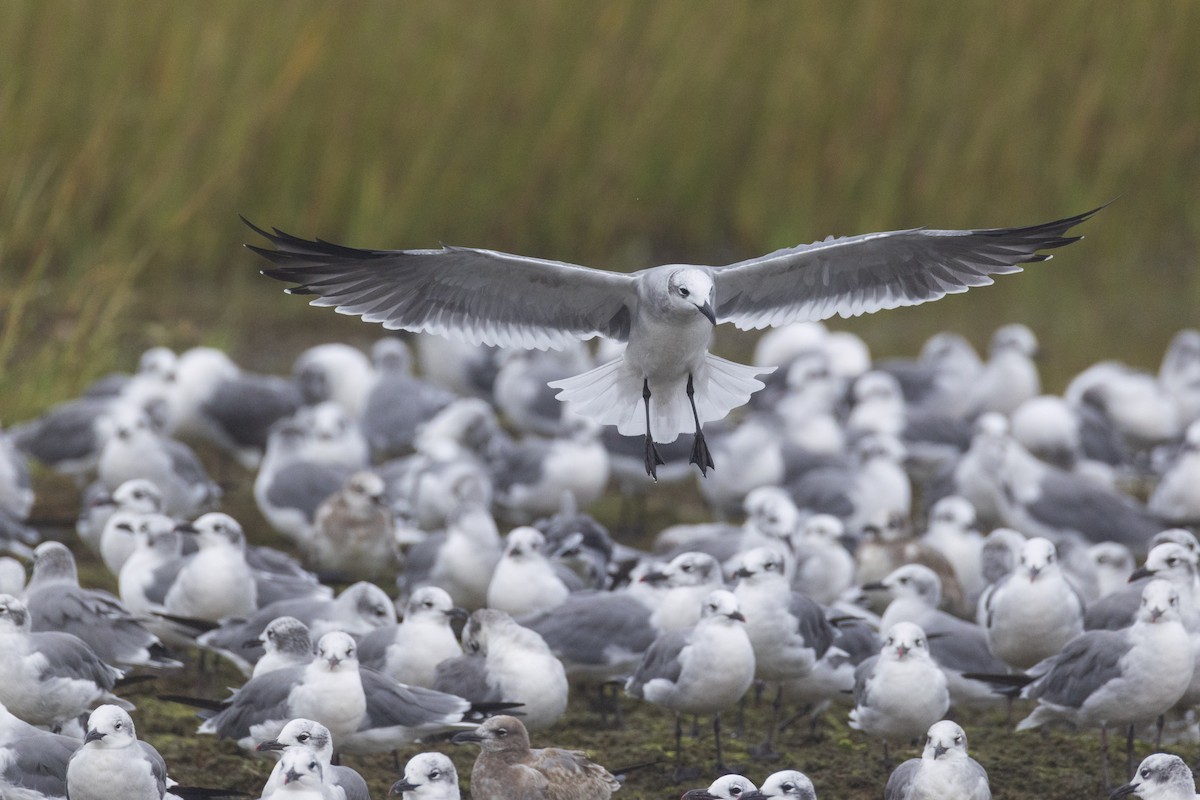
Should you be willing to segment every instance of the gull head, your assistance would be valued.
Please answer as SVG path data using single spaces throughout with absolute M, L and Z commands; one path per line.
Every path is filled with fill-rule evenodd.
M 137 741 L 135 726 L 129 714 L 116 705 L 106 704 L 96 708 L 89 717 L 84 743 L 100 749 L 115 749 L 130 746 Z
M 714 619 L 726 623 L 745 622 L 745 617 L 741 614 L 738 602 L 734 594 L 726 590 L 718 589 L 708 594 L 702 602 L 701 613 L 701 620 Z
M 289 752 L 285 752 L 280 762 L 280 772 L 283 776 L 283 785 L 293 791 L 300 790 L 318 791 L 324 782 L 323 769 L 314 751 L 306 747 Z
M 683 267 L 672 272 L 668 277 L 666 307 L 677 312 L 698 312 L 708 319 L 711 324 L 716 325 L 716 316 L 714 306 L 715 287 L 711 276 L 704 270 L 692 267 Z
M 949 753 L 953 756 L 958 754 L 967 755 L 967 741 L 965 731 L 957 724 L 948 720 L 942 720 L 930 727 L 927 733 L 927 740 L 921 757 L 936 760 Z
M 743 580 L 753 581 L 760 576 L 766 579 L 777 578 L 786 580 L 785 571 L 785 561 L 782 554 L 772 547 L 757 547 L 747 552 L 742 556 L 740 565 L 734 573 L 734 576 Z
M 533 527 L 523 526 L 512 530 L 506 538 L 506 546 L 503 554 L 505 558 L 521 561 L 527 557 L 532 558 L 541 557 L 545 544 L 545 539 L 542 533 Z
M 794 798 L 798 800 L 816 800 L 816 793 L 812 781 L 804 774 L 796 770 L 784 770 L 772 774 L 764 781 L 756 794 L 750 795 L 755 798 L 762 797 L 775 797 Z
M 930 513 L 930 524 L 965 531 L 975 524 L 976 512 L 973 504 L 967 499 L 957 495 L 949 495 L 938 500 L 934 505 Z
M 316 656 L 313 663 L 321 669 L 331 672 L 348 669 L 356 669 L 358 664 L 356 643 L 352 637 L 342 631 L 334 631 L 324 635 L 319 641 Z
M 31 631 L 31 618 L 25 604 L 13 595 L 0 594 L 0 633 L 18 631 Z
M 485 752 L 497 752 L 507 750 L 523 751 L 530 749 L 528 733 L 523 723 L 513 716 L 499 715 L 488 719 L 473 731 L 465 731 L 454 735 L 451 740 L 454 744 L 479 743 Z
M 929 658 L 928 645 L 924 630 L 918 624 L 907 622 L 901 622 L 894 625 L 889 629 L 881 653 L 882 658 L 900 661 L 915 655 Z
M 1154 579 L 1143 588 L 1138 616 L 1139 621 L 1154 624 L 1164 621 L 1177 621 L 1181 620 L 1180 611 L 1180 600 L 1178 591 L 1167 581 L 1160 579 Z
M 1109 797 L 1113 799 L 1133 795 L 1149 800 L 1176 798 L 1190 798 L 1195 796 L 1195 781 L 1191 770 L 1183 759 L 1174 755 L 1163 753 L 1155 753 L 1145 758 L 1141 763 L 1131 781 L 1113 791 Z
M 438 799 L 439 798 L 459 798 L 457 773 L 451 760 L 444 754 L 436 752 L 425 752 L 412 757 L 405 766 L 402 779 L 393 784 L 390 793 L 394 795 L 403 793 L 406 797 Z
M 1022 547 L 1019 559 L 1019 568 L 1032 584 L 1039 576 L 1057 561 L 1057 552 L 1053 543 L 1039 536 L 1026 541 Z
M 698 586 L 711 584 L 715 587 L 723 582 L 719 565 L 714 557 L 706 553 L 694 552 L 686 552 L 677 556 L 663 568 L 644 573 L 640 581 L 672 587 Z
M 332 756 L 332 743 L 330 731 L 323 724 L 304 718 L 296 718 L 287 723 L 276 738 L 259 743 L 255 749 L 260 752 L 273 750 L 280 751 L 292 747 L 307 747 L 328 758 Z

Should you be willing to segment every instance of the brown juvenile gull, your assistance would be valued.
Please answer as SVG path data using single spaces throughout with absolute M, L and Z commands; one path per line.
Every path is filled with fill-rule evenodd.
M 263 274 L 294 284 L 289 293 L 314 296 L 311 305 L 326 306 L 395 329 L 438 334 L 475 343 L 517 348 L 562 349 L 576 341 L 602 336 L 626 343 L 624 354 L 592 370 L 550 384 L 576 412 L 627 435 L 645 435 L 645 468 L 652 477 L 661 461 L 654 441 L 670 442 L 691 428 L 696 433 L 691 458 L 705 474 L 713 463 L 700 426 L 721 419 L 765 385 L 756 376 L 774 369 L 739 365 L 708 353 L 716 323 L 731 322 L 740 329 L 758 329 L 837 315 L 847 317 L 926 302 L 993 282 L 992 275 L 1020 271 L 1020 264 L 1049 259 L 1038 251 L 1060 247 L 1078 239 L 1065 234 L 1099 209 L 1029 227 L 967 230 L 914 229 L 827 239 L 723 266 L 672 264 L 622 274 L 561 262 L 464 247 L 411 250 L 356 249 L 264 230 L 243 221 L 277 248 L 249 247 L 276 265 Z
M 456 734 L 451 741 L 457 744 L 477 741 L 482 749 L 473 766 L 471 780 L 471 796 L 476 800 L 606 800 L 621 786 L 616 778 L 603 767 L 589 760 L 583 752 L 552 748 L 531 749 L 528 734 L 523 724 L 515 717 L 503 715 L 490 718 L 475 730 Z

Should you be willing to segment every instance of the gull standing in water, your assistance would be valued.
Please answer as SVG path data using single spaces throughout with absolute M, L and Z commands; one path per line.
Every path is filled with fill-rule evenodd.
M 629 435 L 645 435 L 645 467 L 652 478 L 662 461 L 654 442 L 669 443 L 692 427 L 695 436 L 691 459 L 705 475 L 713 465 L 701 424 L 722 419 L 765 385 L 757 377 L 774 369 L 736 364 L 708 353 L 716 323 L 731 322 L 740 329 L 757 329 L 837 316 L 847 317 L 926 302 L 993 282 L 992 275 L 1020 271 L 1020 264 L 1049 259 L 1038 251 L 1064 246 L 1078 239 L 1065 234 L 1100 209 L 1029 227 L 965 230 L 914 229 L 829 239 L 722 266 L 671 264 L 623 274 L 561 262 L 462 247 L 410 250 L 357 249 L 263 230 L 242 219 L 277 249 L 249 246 L 276 266 L 263 274 L 295 285 L 288 293 L 313 296 L 312 305 L 325 306 L 395 329 L 438 334 L 486 345 L 560 350 L 577 341 L 602 336 L 627 343 L 622 355 L 592 370 L 550 384 L 577 413 Z

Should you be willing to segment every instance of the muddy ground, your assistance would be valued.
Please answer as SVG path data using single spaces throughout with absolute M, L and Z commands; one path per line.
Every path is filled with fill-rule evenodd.
M 596 708 L 594 693 L 573 687 L 569 710 L 558 724 L 533 736 L 534 746 L 557 746 L 585 750 L 596 761 L 614 770 L 651 763 L 627 773 L 620 796 L 628 799 L 678 797 L 685 789 L 706 785 L 714 777 L 712 729 L 707 719 L 700 722 L 698 738 L 691 738 L 691 724 L 685 725 L 684 763 L 704 770 L 694 781 L 674 782 L 673 714 L 652 705 L 624 698 L 625 728 L 606 726 Z M 172 777 L 184 785 L 236 788 L 255 798 L 273 764 L 269 759 L 241 753 L 233 742 L 193 734 L 198 723 L 193 709 L 157 699 L 160 694 L 184 694 L 223 698 L 227 687 L 240 685 L 241 676 L 231 665 L 210 660 L 202 671 L 196 651 L 184 655 L 185 669 L 159 673 L 156 680 L 131 687 L 126 696 L 138 706 L 133 714 L 140 736 L 155 745 L 165 757 Z M 770 710 L 769 697 L 747 703 L 743 733 L 737 733 L 737 712 L 726 714 L 725 762 L 757 782 L 776 769 L 799 768 L 813 780 L 820 798 L 881 798 L 888 774 L 880 745 L 847 726 L 847 706 L 834 706 L 812 725 L 806 717 L 783 731 L 776 746 L 782 757 L 774 761 L 755 760 L 748 751 L 761 741 Z M 996 800 L 1035 797 L 1050 800 L 1108 797 L 1100 776 L 1099 738 L 1095 731 L 1014 734 L 1002 706 L 990 709 L 951 710 L 968 733 L 970 752 L 987 770 Z M 115 584 L 99 562 L 82 549 L 69 526 L 79 504 L 74 484 L 42 471 L 35 476 L 40 499 L 34 513 L 46 535 L 69 543 L 79 556 L 82 582 L 115 590 Z M 623 540 L 637 545 L 670 522 L 705 518 L 698 496 L 688 487 L 650 496 L 647 524 L 641 529 L 616 531 Z M 252 477 L 224 464 L 212 464 L 227 491 L 225 509 L 243 522 L 251 542 L 284 546 L 285 542 L 267 529 L 248 492 Z M 369 783 L 373 797 L 383 800 L 398 774 L 392 754 L 368 758 L 350 757 L 343 762 L 359 770 Z M 458 769 L 462 785 L 466 790 L 476 749 L 443 743 L 432 746 L 448 753 Z M 620 499 L 610 495 L 593 512 L 615 530 Z M 1123 782 L 1124 740 L 1114 741 L 1112 783 Z M 1196 744 L 1167 748 L 1193 763 L 1199 754 Z M 400 766 L 412 755 L 430 747 L 414 744 L 397 753 Z M 896 761 L 920 755 L 915 745 L 892 754 Z M 1138 742 L 1134 764 L 1151 751 L 1151 743 Z M 1028 709 L 1018 702 L 1014 717 L 1019 720 Z

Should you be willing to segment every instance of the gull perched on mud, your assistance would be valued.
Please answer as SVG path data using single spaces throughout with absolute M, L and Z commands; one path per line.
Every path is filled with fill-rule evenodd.
M 661 462 L 654 442 L 670 442 L 691 428 L 695 434 L 691 459 L 704 474 L 713 464 L 702 430 L 703 423 L 722 419 L 765 385 L 756 377 L 773 369 L 736 364 L 708 353 L 716 323 L 729 322 L 742 329 L 757 329 L 838 315 L 846 317 L 925 302 L 993 282 L 992 275 L 1019 271 L 1019 264 L 1049 259 L 1038 251 L 1060 247 L 1077 240 L 1066 232 L 1094 214 L 1097 210 L 1029 227 L 954 231 L 915 229 L 829 239 L 722 266 L 671 264 L 623 274 L 561 262 L 464 247 L 412 250 L 363 250 L 263 230 L 245 222 L 277 248 L 249 247 L 276 265 L 263 274 L 295 284 L 289 293 L 314 296 L 311 305 L 324 306 L 396 329 L 439 334 L 482 344 L 521 348 L 562 349 L 576 341 L 601 336 L 627 343 L 622 355 L 592 370 L 550 384 L 577 413 L 626 434 L 645 436 L 645 467 L 652 477 Z

